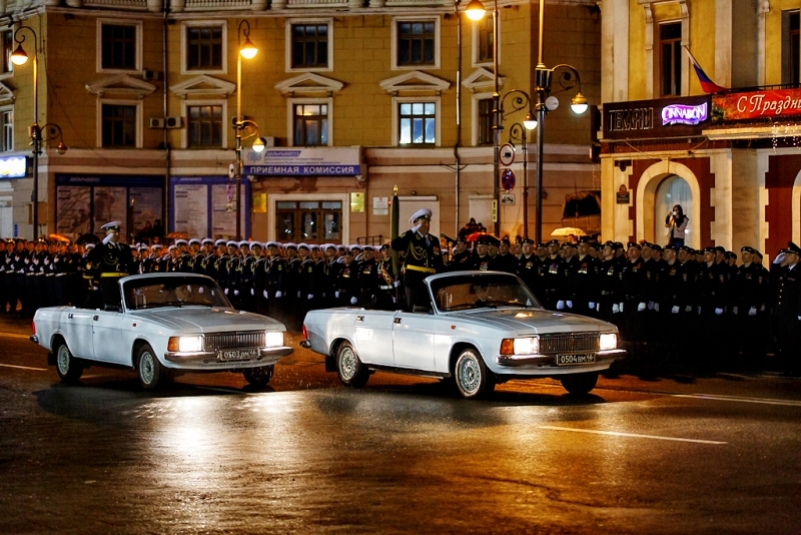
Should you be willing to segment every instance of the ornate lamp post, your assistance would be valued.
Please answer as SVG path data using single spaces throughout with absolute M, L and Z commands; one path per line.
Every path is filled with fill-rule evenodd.
M 243 20 L 239 23 L 238 30 L 238 34 L 239 48 L 237 56 L 237 80 L 236 84 L 237 102 L 237 110 L 236 121 L 234 125 L 236 136 L 235 154 L 236 156 L 235 168 L 236 206 L 236 240 L 242 240 L 241 223 L 241 187 L 243 166 L 242 165 L 242 130 L 249 126 L 257 127 L 253 121 L 244 121 L 242 116 L 241 107 L 242 58 L 251 59 L 256 56 L 258 50 L 249 38 L 250 30 L 250 26 L 248 20 Z M 254 150 L 260 151 L 254 143 Z M 244 43 L 241 42 L 244 35 Z M 262 142 L 261 151 L 264 147 Z
M 527 138 L 528 131 L 537 128 L 538 124 L 531 110 L 531 97 L 524 91 L 516 89 L 512 89 L 504 94 L 499 101 L 497 133 L 503 130 L 503 121 L 507 116 L 520 111 L 526 110 L 526 115 L 522 123 L 514 123 L 510 128 L 510 140 L 513 144 L 516 139 L 522 143 L 524 184 L 523 189 L 523 209 L 524 237 L 528 237 L 528 191 L 527 168 Z M 506 101 L 511 96 L 511 109 L 507 112 L 504 107 Z
M 22 33 L 25 29 L 33 35 L 34 50 L 32 63 L 33 77 L 34 113 L 34 122 L 29 128 L 29 134 L 31 141 L 33 158 L 32 165 L 32 176 L 33 180 L 32 195 L 32 206 L 33 240 L 37 240 L 39 231 L 38 204 L 39 195 L 38 164 L 39 156 L 42 152 L 43 143 L 56 139 L 60 140 L 57 149 L 58 154 L 64 154 L 68 148 L 63 141 L 62 129 L 56 124 L 46 124 L 41 128 L 38 123 L 38 41 L 36 32 L 30 26 L 21 26 L 14 32 L 14 40 L 18 45 L 11 55 L 11 61 L 16 65 L 22 65 L 27 62 L 28 56 L 21 44 L 27 39 Z
M 559 83 L 563 90 L 570 89 L 578 85 L 578 91 L 572 100 L 571 107 L 575 114 L 583 114 L 588 108 L 587 98 L 582 95 L 579 72 L 572 65 L 560 64 L 552 68 L 547 68 L 542 61 L 544 21 L 544 8 L 545 0 L 540 0 L 539 5 L 539 32 L 538 63 L 535 70 L 535 91 L 537 100 L 534 106 L 537 114 L 537 122 L 539 126 L 537 140 L 537 160 L 535 222 L 535 241 L 539 244 L 542 240 L 542 189 L 543 159 L 543 133 L 545 114 L 558 105 L 558 101 L 549 108 L 547 101 L 551 92 L 552 75 L 555 71 L 560 70 Z M 502 126 L 503 113 L 501 108 L 498 87 L 499 80 L 498 71 L 498 53 L 499 17 L 497 0 L 494 0 L 493 17 L 493 56 L 494 78 L 493 110 L 494 118 L 494 182 L 495 202 L 497 202 L 499 177 L 498 173 L 500 133 Z M 487 11 L 480 0 L 471 0 L 465 10 L 469 18 L 479 21 Z M 496 234 L 499 230 L 499 223 L 496 221 Z

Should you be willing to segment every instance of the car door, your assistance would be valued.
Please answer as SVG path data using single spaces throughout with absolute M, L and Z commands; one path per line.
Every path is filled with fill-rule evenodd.
M 86 359 L 94 359 L 93 340 L 93 315 L 97 312 L 94 310 L 75 308 L 63 310 L 59 324 L 61 328 L 68 346 L 74 357 Z
M 92 316 L 92 336 L 95 360 L 111 363 L 127 365 L 131 364 L 130 348 L 122 337 L 121 327 L 124 316 L 121 312 L 112 311 L 94 310 Z
M 434 371 L 434 354 L 435 330 L 435 316 L 427 313 L 398 311 L 393 314 L 393 343 L 394 363 L 395 367 L 430 371 Z
M 363 363 L 387 366 L 393 366 L 393 355 L 392 346 L 394 311 L 364 310 L 356 313 L 354 327 L 354 340 L 356 344 L 356 350 Z

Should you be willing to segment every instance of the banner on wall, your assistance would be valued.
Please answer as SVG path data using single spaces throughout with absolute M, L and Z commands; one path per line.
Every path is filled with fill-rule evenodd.
M 763 118 L 769 118 L 801 115 L 801 89 L 777 89 L 775 90 L 753 91 L 738 93 L 731 93 L 713 96 L 713 106 L 715 119 L 725 121 L 730 121 Z
M 244 151 L 244 175 L 259 176 L 355 176 L 361 174 L 361 147 L 285 147 L 283 148 L 269 148 L 259 152 L 248 149 Z

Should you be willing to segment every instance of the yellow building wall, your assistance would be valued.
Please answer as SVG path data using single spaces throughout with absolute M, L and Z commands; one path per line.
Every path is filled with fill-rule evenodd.
M 793 10 L 798 10 L 801 5 L 798 0 L 771 0 L 770 5 L 770 10 L 765 16 L 765 37 L 767 54 L 765 60 L 765 85 L 782 84 L 782 15 L 784 11 Z
M 716 25 L 710 21 L 715 21 L 715 2 L 696 2 L 691 4 L 690 29 L 690 50 L 708 76 L 715 82 L 715 61 Z M 704 94 L 694 69 L 691 65 L 688 70 L 689 84 L 689 95 Z M 688 61 L 686 57 L 681 61 Z
M 162 19 L 156 15 L 132 13 L 86 13 L 76 10 L 68 16 L 62 13 L 43 14 L 41 29 L 35 17 L 27 20 L 42 38 L 44 48 L 40 56 L 40 122 L 58 123 L 70 148 L 97 148 L 98 96 L 88 92 L 85 85 L 105 79 L 113 74 L 97 72 L 98 18 L 142 22 L 143 49 L 142 68 L 161 73 L 160 80 L 150 81 L 157 89 L 142 99 L 142 149 L 161 149 L 164 131 L 147 127 L 148 118 L 163 117 L 164 76 L 162 61 Z M 382 81 L 410 71 L 391 69 L 391 31 L 394 18 L 391 14 L 334 16 L 333 43 L 333 70 L 317 73 L 344 83 L 343 89 L 333 95 L 333 145 L 390 146 L 392 141 L 392 97 L 379 86 Z M 242 114 L 258 122 L 261 136 L 273 136 L 286 146 L 288 133 L 287 100 L 274 86 L 301 73 L 285 71 L 286 17 L 248 18 L 251 28 L 250 38 L 260 50 L 254 60 L 242 60 Z M 562 63 L 574 65 L 581 73 L 584 94 L 592 104 L 600 104 L 599 15 L 584 7 L 546 5 L 544 61 L 549 68 Z M 533 70 L 537 62 L 538 5 L 523 4 L 501 9 L 501 95 L 514 88 L 533 93 Z M 440 18 L 440 69 L 419 69 L 452 84 L 440 95 L 441 147 L 456 144 L 457 14 L 430 13 Z M 589 113 L 577 118 L 569 109 L 574 90 L 559 93 L 560 107 L 548 115 L 545 143 L 586 143 L 590 141 Z M 15 109 L 18 126 L 32 122 L 32 79 L 29 64 L 15 69 L 13 82 L 17 98 Z M 197 74 L 181 74 L 181 20 L 168 25 L 168 87 L 192 78 Z M 227 72 L 210 76 L 236 83 L 237 28 L 241 18 L 216 17 L 211 12 L 206 20 L 228 20 Z M 479 68 L 472 64 L 473 23 L 464 17 L 462 21 L 462 80 Z M 468 147 L 471 142 L 473 103 L 470 91 L 462 86 L 461 117 L 462 121 L 461 144 Z M 227 97 L 228 148 L 234 148 L 234 133 L 229 121 L 236 115 L 236 94 Z M 168 116 L 182 116 L 182 99 L 167 90 Z M 172 149 L 181 149 L 182 129 L 172 129 L 166 132 Z M 14 130 L 16 147 L 27 146 L 27 127 Z M 216 99 L 220 96 L 193 96 L 188 99 Z M 559 90 L 557 76 L 553 76 L 553 91 Z M 300 20 L 313 14 L 300 12 L 297 16 Z M 517 116 L 508 118 L 509 123 L 522 120 Z M 141 79 L 141 73 L 131 72 L 133 78 Z M 105 98 L 120 98 L 115 93 Z M 419 96 L 433 96 L 430 91 Z
M 628 73 L 629 79 L 628 100 L 643 100 L 647 98 L 646 91 L 646 78 L 651 73 L 646 73 L 645 34 L 645 13 L 643 7 L 639 4 L 637 0 L 629 0 L 629 60 Z

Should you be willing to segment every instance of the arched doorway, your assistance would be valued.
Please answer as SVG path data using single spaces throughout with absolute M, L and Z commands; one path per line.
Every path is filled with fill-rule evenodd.
M 666 219 L 676 204 L 681 205 L 683 211 L 689 218 L 686 233 L 685 243 L 689 245 L 694 243 L 693 227 L 694 223 L 693 218 L 694 211 L 692 190 L 688 182 L 678 175 L 669 175 L 659 183 L 654 196 L 654 233 L 657 243 L 664 245 L 668 242 L 667 230 L 665 226 Z

